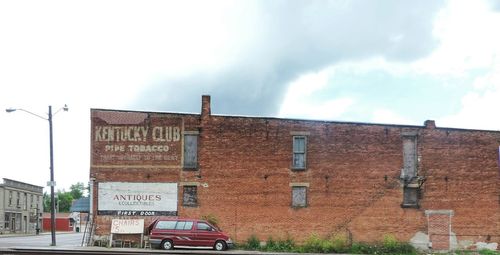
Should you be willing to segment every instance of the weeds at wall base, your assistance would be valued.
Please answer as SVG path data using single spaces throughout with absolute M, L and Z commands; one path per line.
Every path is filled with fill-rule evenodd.
M 256 250 L 270 252 L 285 252 L 308 253 L 339 253 L 362 254 L 419 254 L 417 250 L 408 243 L 398 241 L 392 237 L 384 237 L 383 242 L 370 244 L 366 243 L 355 243 L 349 244 L 348 240 L 341 236 L 336 236 L 326 239 L 321 238 L 313 233 L 304 243 L 297 245 L 294 240 L 288 237 L 284 240 L 275 240 L 271 237 L 268 238 L 264 245 L 261 245 L 261 241 L 254 235 L 250 236 L 245 244 L 238 245 L 238 248 L 248 250 Z

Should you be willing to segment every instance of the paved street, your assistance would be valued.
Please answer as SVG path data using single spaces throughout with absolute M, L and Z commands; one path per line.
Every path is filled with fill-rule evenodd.
M 51 241 L 51 235 L 45 233 L 40 235 L 20 236 L 0 236 L 0 247 L 50 247 Z M 71 247 L 80 246 L 82 241 L 83 233 L 56 233 L 56 241 L 57 247 Z

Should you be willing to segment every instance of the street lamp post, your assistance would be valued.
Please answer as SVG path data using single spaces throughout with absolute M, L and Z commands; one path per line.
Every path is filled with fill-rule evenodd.
M 51 199 L 51 240 L 52 238 L 51 246 L 56 246 L 55 223 L 56 225 L 55 214 L 55 202 L 54 189 L 55 185 L 54 176 L 53 148 L 53 125 L 52 123 L 53 115 L 57 114 L 61 110 L 68 111 L 67 105 L 66 105 L 57 111 L 52 115 L 52 106 L 48 105 L 48 116 L 47 118 L 23 109 L 16 109 L 10 108 L 5 111 L 8 113 L 13 112 L 17 110 L 23 111 L 30 114 L 48 121 L 49 123 L 49 128 L 50 150 L 50 181 L 47 183 L 50 187 L 51 195 L 50 193 Z

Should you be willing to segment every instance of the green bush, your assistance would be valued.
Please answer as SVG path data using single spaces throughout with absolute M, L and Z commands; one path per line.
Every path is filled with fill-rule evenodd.
M 490 250 L 482 249 L 484 250 L 480 250 L 479 253 L 481 255 L 500 255 L 500 252 Z
M 330 253 L 334 251 L 334 247 L 333 242 L 329 241 L 331 240 L 322 239 L 317 235 L 316 234 L 312 234 L 299 249 L 300 252 L 309 253 Z
M 373 245 L 364 243 L 353 243 L 350 248 L 349 251 L 349 253 L 354 254 L 376 254 L 376 252 L 377 248 Z
M 330 239 L 332 243 L 333 251 L 337 253 L 347 253 L 349 250 L 349 241 L 345 235 L 333 235 Z
M 404 242 L 399 242 L 394 236 L 390 235 L 386 235 L 381 243 L 355 243 L 349 248 L 349 253 L 356 254 L 418 254 L 417 250 L 412 246 L 408 243 Z
M 271 237 L 268 238 L 265 246 L 260 247 L 260 240 L 254 235 L 250 236 L 242 247 L 243 249 L 252 250 L 259 250 L 271 252 L 288 252 L 311 253 L 339 253 L 362 254 L 418 254 L 415 248 L 408 243 L 398 241 L 394 236 L 390 235 L 384 236 L 383 242 L 375 243 L 354 243 L 350 246 L 346 237 L 341 235 L 335 235 L 326 239 L 321 238 L 317 234 L 313 234 L 301 245 L 296 245 L 294 241 L 291 237 L 288 237 L 284 240 L 275 240 Z M 480 253 L 484 255 L 499 255 L 496 253 Z
M 250 250 L 256 250 L 260 249 L 260 241 L 258 237 L 256 235 L 252 234 L 247 240 L 245 244 L 246 245 L 243 245 L 245 249 Z
M 289 252 L 295 250 L 295 243 L 293 239 L 289 237 L 286 238 L 288 239 L 283 240 L 279 240 L 275 241 L 272 237 L 269 237 L 267 241 L 265 246 L 263 248 L 264 251 L 281 252 Z
M 396 239 L 394 235 L 384 235 L 383 237 L 383 241 L 382 243 L 384 248 L 391 249 L 398 246 L 399 244 L 398 240 Z

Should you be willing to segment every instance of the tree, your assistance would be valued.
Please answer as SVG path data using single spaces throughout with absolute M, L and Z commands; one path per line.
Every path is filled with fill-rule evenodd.
M 83 197 L 84 192 L 86 189 L 86 188 L 82 182 L 77 182 L 77 183 L 70 186 L 70 192 L 74 200 L 79 199 L 82 197 Z
M 64 190 L 58 190 L 55 194 L 56 212 L 69 212 L 71 206 L 74 200 L 84 197 L 85 192 L 89 190 L 87 186 L 86 188 L 82 182 L 78 182 L 70 186 L 70 191 L 68 192 Z M 43 197 L 43 208 L 44 212 L 51 212 L 51 202 L 50 195 L 44 192 Z
M 57 203 L 56 203 L 58 210 L 58 212 L 69 212 L 72 204 L 73 199 L 74 200 L 71 194 L 71 192 L 65 192 L 64 189 L 61 193 L 61 191 L 58 191 L 57 196 Z
M 50 212 L 51 204 L 50 195 L 45 192 L 43 194 L 43 212 Z

